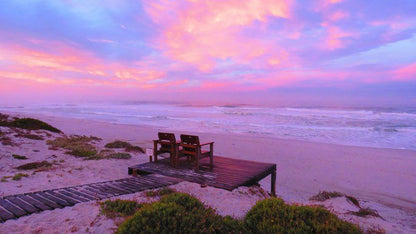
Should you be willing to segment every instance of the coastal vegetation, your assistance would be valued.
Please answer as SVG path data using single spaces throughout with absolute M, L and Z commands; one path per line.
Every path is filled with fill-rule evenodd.
M 12 157 L 15 159 L 22 160 L 24 160 L 29 159 L 25 156 L 16 154 L 12 154 Z
M 168 195 L 161 195 L 162 190 L 158 190 L 153 193 L 148 195 L 155 196 L 162 196 L 160 200 L 149 204 L 118 200 L 101 203 L 101 211 L 109 217 L 119 216 L 120 217 L 127 217 L 123 223 L 118 227 L 117 233 L 362 233 L 358 227 L 339 218 L 323 208 L 319 207 L 315 207 L 294 205 L 286 205 L 282 199 L 275 198 L 271 198 L 260 201 L 249 211 L 243 219 L 235 219 L 229 216 L 224 217 L 218 214 L 211 208 L 206 206 L 196 198 L 190 195 L 169 190 Z
M 60 148 L 68 150 L 66 153 L 79 157 L 88 157 L 97 154 L 97 150 L 95 146 L 92 144 L 90 144 L 94 141 L 98 141 L 102 139 L 96 137 L 90 136 L 86 136 L 70 135 L 72 136 L 67 136 L 59 137 L 53 140 L 48 140 L 46 143 L 52 147 L 49 149 L 55 149 Z
M 30 130 L 37 130 L 41 129 L 56 133 L 60 133 L 62 132 L 58 129 L 40 120 L 32 118 L 17 118 L 17 117 L 10 119 L 9 115 L 1 114 L 0 112 L 0 126 L 13 127 Z
M 144 153 L 144 149 L 138 146 L 134 146 L 132 145 L 128 142 L 117 140 L 114 141 L 109 143 L 108 143 L 104 146 L 107 148 L 123 148 L 128 152 L 137 152 Z
M 39 162 L 33 162 L 24 164 L 17 167 L 16 168 L 16 169 L 21 170 L 28 170 L 39 169 L 43 169 L 47 168 L 52 167 L 52 164 L 47 161 L 43 161 Z

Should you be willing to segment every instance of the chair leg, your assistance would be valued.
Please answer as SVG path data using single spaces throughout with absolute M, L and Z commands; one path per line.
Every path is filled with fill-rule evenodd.
M 195 157 L 195 170 L 199 170 L 199 154 L 196 154 Z
M 157 143 L 155 140 L 154 144 L 153 153 L 154 158 L 154 162 L 157 162 Z

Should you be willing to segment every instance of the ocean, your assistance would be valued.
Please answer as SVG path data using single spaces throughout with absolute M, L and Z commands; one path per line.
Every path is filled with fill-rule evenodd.
M 334 108 L 310 107 L 306 108 L 292 107 L 268 107 L 241 105 L 213 106 L 197 106 L 173 103 L 169 104 L 163 103 L 129 102 L 105 103 L 101 103 L 38 105 L 24 106 L 0 106 L 0 111 L 32 113 L 87 119 L 98 120 L 114 123 L 119 123 L 155 126 L 166 130 L 199 132 L 228 133 L 259 135 L 264 135 L 273 137 L 358 146 L 367 146 L 381 148 L 408 149 L 416 150 L 416 108 Z

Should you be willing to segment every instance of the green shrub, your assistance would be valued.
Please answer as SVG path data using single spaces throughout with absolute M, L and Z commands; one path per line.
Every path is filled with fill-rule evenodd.
M 29 159 L 25 156 L 24 156 L 16 154 L 12 154 L 12 157 L 19 160 L 24 160 Z
M 21 165 L 17 167 L 16 168 L 16 169 L 21 170 L 29 170 L 43 168 L 51 167 L 53 165 L 47 161 L 42 161 L 40 162 L 34 162 Z
M 354 225 L 340 219 L 326 210 L 320 207 L 315 207 L 291 205 L 286 205 L 283 200 L 275 198 L 270 198 L 258 202 L 247 214 L 244 221 L 247 229 L 250 233 L 361 233 L 360 229 Z
M 341 197 L 345 195 L 344 194 L 339 192 L 333 191 L 334 192 L 324 191 L 320 191 L 318 194 L 311 197 L 310 200 L 320 201 L 324 201 L 329 199 L 337 197 Z
M 27 177 L 30 175 L 22 173 L 18 173 L 14 175 L 12 179 L 13 180 L 17 181 L 21 179 L 23 177 Z
M 118 228 L 117 233 L 239 233 L 239 228 L 238 221 L 234 220 L 230 217 L 224 218 L 216 214 L 213 209 L 204 207 L 202 203 L 197 199 L 189 195 L 181 193 L 174 193 L 163 198 L 158 202 L 145 206 L 135 213 L 132 217 L 128 219 Z
M 205 207 L 203 203 L 196 198 L 188 194 L 182 193 L 173 193 L 173 194 L 161 198 L 160 202 L 167 203 L 173 203 L 179 205 L 183 207 L 188 211 L 190 211 L 194 209 L 202 209 Z
M 381 217 L 376 210 L 375 210 L 368 208 L 360 208 L 360 210 L 356 212 L 351 212 L 351 214 L 361 217 L 371 216 L 376 217 L 382 218 Z
M 31 130 L 35 130 L 42 129 L 53 132 L 59 133 L 62 132 L 58 129 L 42 121 L 36 119 L 30 118 L 18 118 L 9 123 L 9 126 L 14 127 Z
M 61 148 L 69 150 L 67 153 L 75 156 L 82 157 L 88 157 L 97 154 L 97 150 L 95 146 L 89 143 L 89 142 L 97 140 L 98 138 L 91 136 L 90 137 L 73 135 L 74 136 L 66 137 L 68 136 L 63 137 L 59 137 L 53 140 L 49 140 L 48 139 L 47 144 L 52 146 L 54 148 Z
M 109 200 L 106 201 L 101 203 L 101 212 L 107 216 L 107 217 L 124 216 L 128 216 L 132 215 L 144 205 L 140 204 L 134 201 L 122 200 L 118 199 L 113 201 Z
M 164 187 L 166 188 L 163 188 L 155 190 L 150 190 L 146 192 L 146 196 L 151 197 L 162 196 L 170 194 L 177 192 L 176 191 L 170 188 Z
M 116 140 L 116 141 L 109 143 L 108 143 L 104 146 L 107 148 L 124 148 L 132 146 L 130 143 L 124 141 Z
M 143 153 L 145 152 L 142 148 L 138 146 L 134 146 L 129 143 L 124 141 L 116 140 L 116 141 L 108 143 L 104 146 L 107 148 L 123 148 L 128 152 L 139 152 Z

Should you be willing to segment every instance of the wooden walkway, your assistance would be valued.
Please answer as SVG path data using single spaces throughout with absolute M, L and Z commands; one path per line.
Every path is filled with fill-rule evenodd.
M 214 156 L 214 166 L 211 171 L 210 166 L 200 167 L 200 170 L 193 170 L 191 165 L 190 165 L 182 160 L 176 168 L 169 165 L 169 159 L 158 160 L 158 163 L 151 162 L 129 167 L 128 170 L 128 174 L 147 174 L 154 173 L 182 179 L 188 181 L 228 190 L 232 190 L 240 186 L 248 186 L 256 183 L 270 174 L 271 176 L 271 192 L 273 196 L 275 196 L 276 164 L 264 163 L 242 160 L 234 159 L 218 156 Z M 201 164 L 209 164 L 209 158 L 205 158 L 201 160 Z
M 111 181 L 101 182 L 64 188 L 7 196 L 0 199 L 0 222 L 19 217 L 46 210 L 52 210 L 56 208 L 62 208 L 68 206 L 72 206 L 78 203 L 104 199 L 107 198 L 120 195 L 133 193 L 141 191 L 176 184 L 182 180 L 174 178 L 158 175 L 145 175 L 147 176 L 133 177 Z

